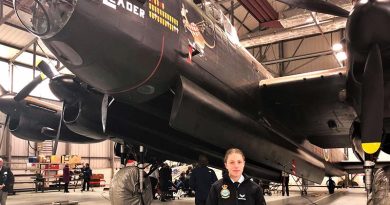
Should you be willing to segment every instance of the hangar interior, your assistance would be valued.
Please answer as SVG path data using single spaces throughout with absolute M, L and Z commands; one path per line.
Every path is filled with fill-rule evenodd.
M 236 29 L 241 43 L 256 59 L 264 65 L 266 69 L 276 77 L 286 76 L 346 66 L 346 62 L 339 50 L 332 50 L 333 45 L 342 41 L 345 29 L 346 19 L 290 7 L 275 0 L 214 0 L 222 9 L 223 14 L 227 16 Z M 45 60 L 62 73 L 70 73 L 45 46 L 40 39 L 30 33 L 23 27 L 13 9 L 11 0 L 0 0 L 0 83 L 8 92 L 17 93 L 36 76 L 40 75 L 40 71 L 35 68 L 36 62 Z M 32 180 L 30 175 L 35 173 L 29 171 L 28 158 L 51 154 L 53 147 L 53 141 L 47 141 L 40 143 L 20 139 L 12 135 L 5 127 L 6 115 L 0 114 L 0 156 L 9 162 L 14 174 L 21 176 L 16 181 Z M 120 160 L 114 156 L 114 142 L 108 141 L 91 144 L 83 144 L 59 143 L 56 155 L 78 155 L 81 159 L 81 163 L 89 163 L 95 173 L 103 174 L 102 183 L 109 184 L 113 175 L 120 167 Z M 48 86 L 48 80 L 44 80 L 37 88 L 32 91 L 31 95 L 42 99 L 58 106 L 62 105 L 51 92 Z M 331 0 L 329 1 L 348 10 L 352 8 L 353 0 Z M 17 185 L 20 189 L 27 188 L 33 188 L 29 185 Z

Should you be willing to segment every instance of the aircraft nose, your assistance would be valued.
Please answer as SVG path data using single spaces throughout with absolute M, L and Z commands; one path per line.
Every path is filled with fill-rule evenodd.
M 31 0 L 14 0 L 14 8 L 19 19 L 24 26 L 31 32 L 43 38 L 48 38 L 53 36 L 59 32 L 66 24 L 72 15 L 76 6 L 77 0 L 60 0 L 56 1 L 52 0 L 47 1 Z

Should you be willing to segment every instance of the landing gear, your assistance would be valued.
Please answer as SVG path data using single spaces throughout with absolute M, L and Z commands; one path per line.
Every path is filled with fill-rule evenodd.
M 375 173 L 372 182 L 372 191 L 369 196 L 367 201 L 367 205 L 387 205 L 390 199 L 389 195 L 390 183 L 390 166 L 385 166 L 385 167 L 378 169 Z
M 373 171 L 375 164 L 373 161 L 367 160 L 364 163 L 364 168 L 365 174 L 364 178 L 365 186 L 367 193 L 368 196 L 371 193 L 372 189 L 372 183 Z
M 378 193 L 383 193 L 382 191 L 378 191 L 378 186 L 377 182 L 382 183 L 381 180 L 377 181 L 376 177 L 377 176 L 373 175 L 374 171 L 375 163 L 377 161 L 381 148 L 380 150 L 381 143 L 383 139 L 383 135 L 380 139 L 375 139 L 371 142 L 362 142 L 361 124 L 357 120 L 352 124 L 350 132 L 351 134 L 351 139 L 353 143 L 353 149 L 354 153 L 360 160 L 364 162 L 364 171 L 365 175 L 364 178 L 365 186 L 367 193 L 367 204 L 387 204 L 383 202 L 385 201 L 380 202 L 375 198 L 387 198 L 387 195 L 383 196 L 378 196 Z M 388 187 L 389 183 L 390 178 L 386 177 L 386 181 L 387 185 L 384 187 L 390 188 Z M 379 187 L 383 187 L 381 184 Z
M 136 146 L 124 143 L 122 144 L 117 143 L 114 148 L 116 155 L 121 157 L 121 161 L 122 167 L 112 179 L 112 185 L 110 189 L 110 196 L 112 204 L 131 204 L 150 205 L 153 198 L 153 194 L 151 182 L 148 176 L 150 176 L 144 172 L 145 167 L 145 163 L 148 162 L 152 164 L 151 172 L 155 171 L 157 167 L 157 160 L 151 159 L 147 160 L 146 151 L 147 151 L 144 146 L 140 145 L 137 151 L 138 146 Z M 128 166 L 126 168 L 126 163 L 128 159 L 133 159 L 137 161 L 136 165 Z

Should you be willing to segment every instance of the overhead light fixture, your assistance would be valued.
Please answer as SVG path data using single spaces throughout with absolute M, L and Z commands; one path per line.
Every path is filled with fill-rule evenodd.
M 337 52 L 336 55 L 337 60 L 341 62 L 342 61 L 346 60 L 347 58 L 347 56 L 345 52 L 343 51 L 339 52 Z
M 333 51 L 338 52 L 343 50 L 343 48 L 342 44 L 338 43 L 337 43 L 333 45 L 332 48 Z

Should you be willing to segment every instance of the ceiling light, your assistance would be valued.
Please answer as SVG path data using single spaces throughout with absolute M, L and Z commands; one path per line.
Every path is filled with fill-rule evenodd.
M 343 47 L 342 45 L 343 44 L 337 43 L 332 46 L 332 50 L 336 52 L 338 51 L 342 51 Z
M 342 61 L 346 60 L 347 58 L 347 56 L 345 52 L 340 52 L 336 53 L 336 56 L 337 60 L 341 62 Z

